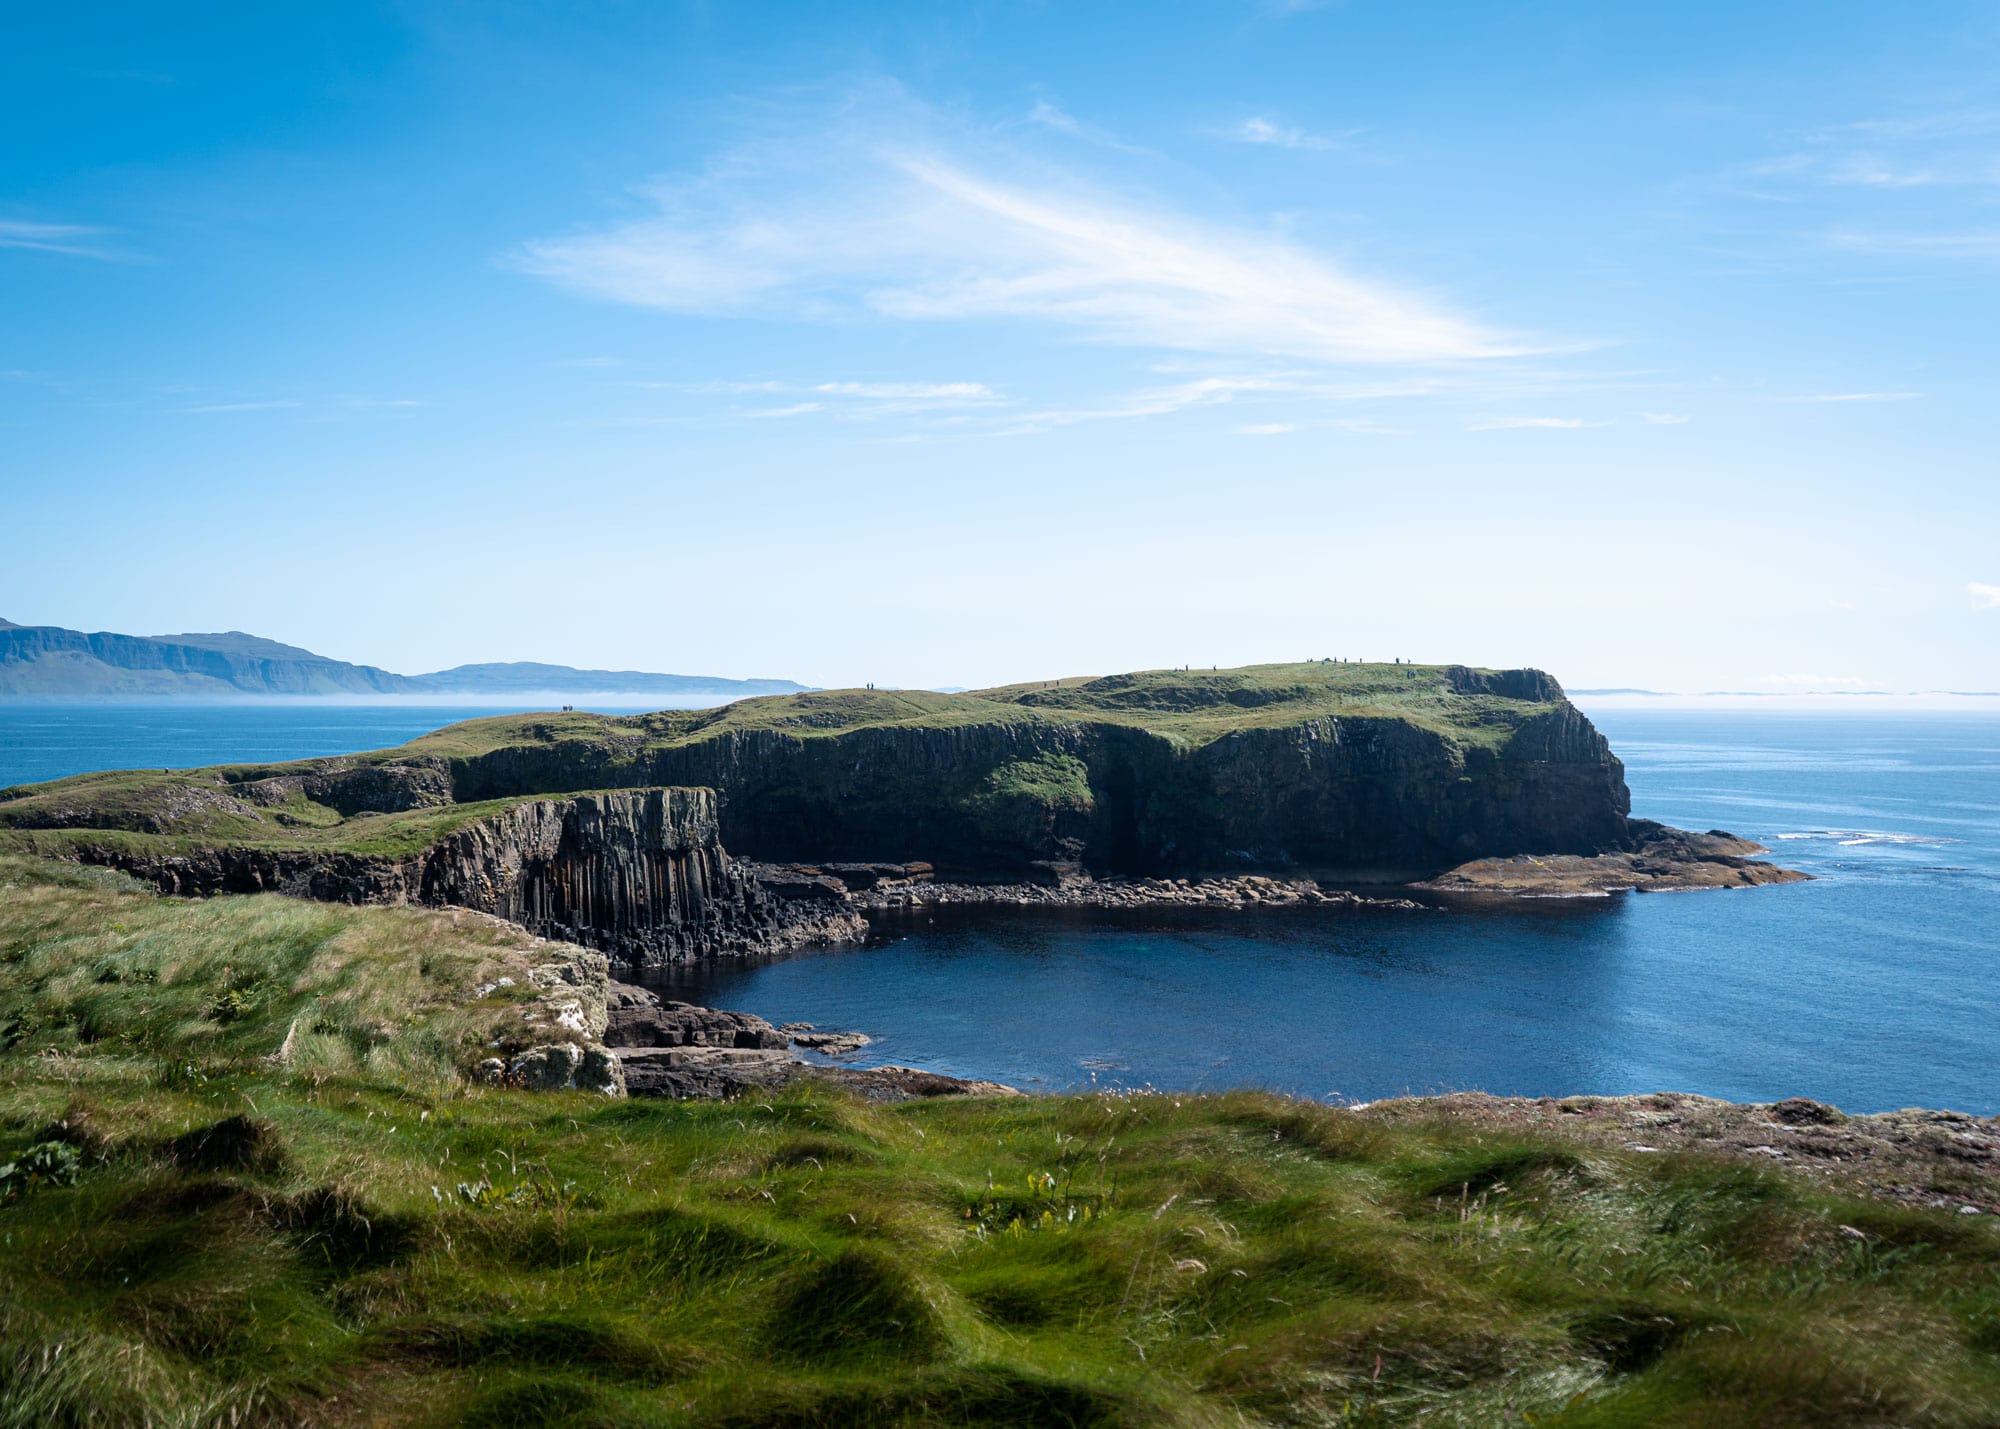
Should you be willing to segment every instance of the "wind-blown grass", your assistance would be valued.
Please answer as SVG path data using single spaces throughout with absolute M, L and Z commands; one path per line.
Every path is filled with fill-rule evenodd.
M 51 1144 L 74 1149 L 75 1171 L 0 1194 L 0 1425 L 321 1423 L 678 1425 L 1143 1424 L 1983 1425 L 2000 1405 L 2000 1243 L 1987 1219 L 1860 1201 L 1787 1171 L 1694 1155 L 1649 1155 L 1411 1115 L 1389 1119 L 1250 1093 L 1102 1095 L 874 1105 L 819 1085 L 732 1105 L 626 1101 L 475 1087 L 458 1074 L 509 1010 L 470 985 L 523 953 L 491 925 L 402 910 L 315 907 L 266 897 L 180 902 L 131 891 L 112 876 L 10 862 L 0 874 L 0 1167 Z M 278 1065 L 267 1057 L 309 1015 L 331 1027 L 319 1052 Z

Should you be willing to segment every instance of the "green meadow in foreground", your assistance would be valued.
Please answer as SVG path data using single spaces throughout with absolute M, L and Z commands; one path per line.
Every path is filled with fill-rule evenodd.
M 820 1086 L 731 1104 L 625 1101 L 480 1088 L 459 1073 L 519 1016 L 509 990 L 473 991 L 528 956 L 526 939 L 445 913 L 319 906 L 270 897 L 164 900 L 103 872 L 0 859 L 0 1424 L 1108 1424 L 1991 1425 L 2000 1421 L 2000 1241 L 1990 1221 L 1854 1198 L 1780 1168 L 1685 1154 L 1647 1155 L 1448 1121 L 1414 1103 L 1357 1113 L 1253 1094 L 951 1099 L 884 1107 Z

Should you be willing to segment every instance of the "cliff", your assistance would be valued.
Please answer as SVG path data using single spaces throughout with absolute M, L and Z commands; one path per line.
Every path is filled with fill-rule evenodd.
M 1631 822 L 1622 766 L 1601 736 L 1543 672 L 1317 663 L 1226 671 L 1166 671 L 1046 682 L 957 695 L 863 690 L 816 692 L 626 718 L 567 713 L 471 720 L 386 752 L 284 765 L 87 776 L 0 792 L 0 836 L 63 856 L 118 863 L 183 891 L 275 887 L 353 901 L 459 902 L 641 961 L 766 945 L 791 925 L 775 908 L 845 903 L 834 880 L 787 873 L 780 884 L 737 870 L 722 851 L 777 864 L 928 863 L 945 879 L 1274 873 L 1343 882 L 1419 880 L 1482 858 L 1630 854 L 1658 830 Z
M 1541 672 L 1475 672 L 1464 668 L 1313 665 L 1216 672 L 1158 672 L 946 696 L 915 692 L 834 692 L 746 702 L 700 716 L 476 722 L 411 745 L 446 761 L 457 798 L 630 784 L 702 785 L 722 792 L 722 837 L 739 854 L 772 860 L 920 860 L 974 875 L 1017 872 L 1040 862 L 1072 862 L 1096 871 L 1138 874 L 1265 870 L 1385 877 L 1420 876 L 1474 858 L 1527 852 L 1588 854 L 1625 846 L 1629 803 L 1622 767 L 1600 735 Z
M 502 803 L 454 825 L 411 852 L 344 850 L 302 840 L 295 845 L 157 837 L 115 837 L 80 829 L 58 843 L 30 839 L 29 848 L 122 869 L 176 895 L 275 892 L 329 902 L 463 907 L 498 916 L 542 937 L 598 947 L 623 966 L 647 966 L 706 956 L 778 952 L 806 942 L 853 936 L 863 926 L 835 886 L 796 881 L 773 890 L 727 854 L 718 842 L 714 794 L 704 789 L 653 789 Z
M 301 695 L 414 693 L 405 677 L 369 666 L 350 664 L 242 634 L 145 637 L 104 632 L 88 633 L 56 627 L 0 625 L 0 695 L 92 696 L 97 695 Z

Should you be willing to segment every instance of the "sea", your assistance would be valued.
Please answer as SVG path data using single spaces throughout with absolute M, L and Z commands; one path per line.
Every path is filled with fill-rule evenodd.
M 1803 1094 L 1856 1112 L 1929 1105 L 1991 1115 L 2000 1110 L 2000 713 L 1589 709 L 1625 763 L 1636 814 L 1686 828 L 1723 828 L 1765 843 L 1779 862 L 1814 874 L 1814 882 L 1756 889 L 1428 907 L 1128 912 L 950 909 L 880 921 L 869 943 L 769 960 L 713 962 L 660 979 L 661 991 L 695 1002 L 867 1033 L 875 1040 L 852 1063 L 911 1065 L 1038 1090 L 1114 1087 L 1183 1090 L 1256 1087 L 1346 1102 L 1456 1089 L 1536 1096 L 1676 1090 L 1756 1102 Z M 0 702 L 0 786 L 97 769 L 276 760 L 378 748 L 495 707 L 68 703 Z

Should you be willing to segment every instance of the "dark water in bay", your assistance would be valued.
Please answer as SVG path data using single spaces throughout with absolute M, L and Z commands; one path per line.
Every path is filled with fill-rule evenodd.
M 1417 912 L 1330 909 L 1124 915 L 965 910 L 886 924 L 871 946 L 698 969 L 672 983 L 674 995 L 769 1016 L 868 1031 L 878 1039 L 857 1062 L 897 1062 L 1046 1089 L 1102 1084 L 1216 1088 L 1257 1085 L 1318 1097 L 1472 1088 L 1522 1094 L 1612 1093 L 1672 1088 L 1743 1100 L 1807 1094 L 1859 1111 L 1922 1104 L 1993 1113 L 2000 1100 L 2000 715 L 1621 711 L 1591 712 L 1626 762 L 1637 813 L 1689 828 L 1723 827 L 1758 839 L 1820 881 L 1788 887 Z M 495 707 L 0 703 L 0 786 L 92 769 L 271 760 L 378 748 Z
M 1528 1095 L 1684 1090 L 1744 1101 L 1808 1094 L 1858 1112 L 1924 1104 L 1992 1114 L 2000 1103 L 2000 716 L 1612 711 L 1592 715 L 1626 761 L 1637 813 L 1689 828 L 1723 827 L 1769 843 L 1779 861 L 1818 875 L 1815 883 L 1761 889 L 1545 901 L 1446 911 L 1302 910 L 1124 915 L 946 910 L 884 927 L 875 945 L 750 964 L 717 964 L 675 981 L 675 996 L 869 1033 L 878 1039 L 857 1062 L 899 1062 L 1041 1090 L 1105 1084 L 1211 1089 L 1253 1085 L 1318 1097 L 1466 1089 Z

